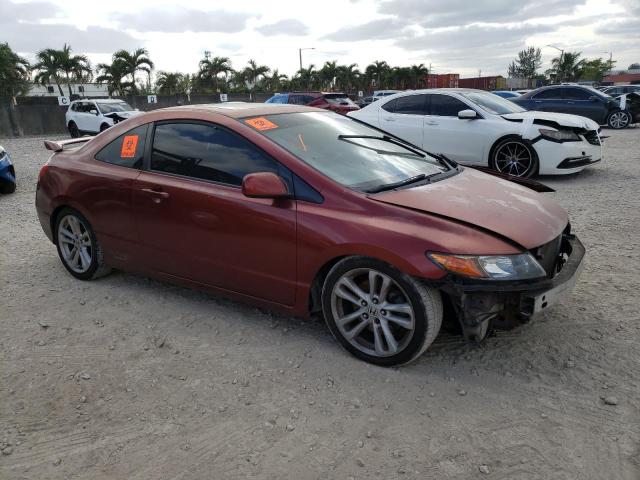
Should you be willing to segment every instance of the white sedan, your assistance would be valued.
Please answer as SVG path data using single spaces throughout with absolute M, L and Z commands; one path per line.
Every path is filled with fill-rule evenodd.
M 602 147 L 597 123 L 584 117 L 566 114 L 528 111 L 509 101 L 486 91 L 469 89 L 431 89 L 403 92 L 384 98 L 348 115 L 393 134 L 430 152 L 442 154 L 462 164 L 487 166 L 499 172 L 522 177 L 528 177 L 538 174 L 569 174 L 579 172 L 587 166 L 602 160 Z

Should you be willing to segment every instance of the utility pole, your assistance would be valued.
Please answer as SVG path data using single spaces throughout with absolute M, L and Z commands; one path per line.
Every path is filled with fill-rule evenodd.
M 604 53 L 608 53 L 609 55 L 609 75 L 613 74 L 612 73 L 612 52 L 602 52 Z
M 562 67 L 563 61 L 564 49 L 562 49 L 554 45 L 545 45 L 547 46 L 555 49 L 561 52 L 559 62 L 557 78 L 556 79 L 557 83 L 560 83 L 562 79 L 562 75 L 563 71 Z
M 307 47 L 305 48 L 299 48 L 299 66 L 301 71 L 303 67 L 302 60 L 302 51 L 305 50 L 315 50 L 315 47 Z

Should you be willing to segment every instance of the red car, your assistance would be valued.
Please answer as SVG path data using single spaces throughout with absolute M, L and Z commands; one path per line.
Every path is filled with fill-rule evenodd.
M 334 111 L 343 114 L 360 109 L 361 108 L 344 93 L 326 92 L 293 92 L 291 93 L 285 93 L 277 94 L 268 99 L 265 103 L 272 104 L 285 104 L 304 105 Z
M 44 232 L 55 245 L 64 266 L 76 278 L 87 280 L 106 274 L 113 267 L 217 292 L 299 316 L 321 311 L 333 335 L 355 356 L 378 365 L 398 365 L 414 360 L 433 342 L 440 328 L 444 311 L 458 319 L 466 338 L 480 342 L 490 326 L 528 317 L 548 307 L 576 283 L 585 249 L 571 232 L 566 212 L 553 201 L 527 187 L 437 158 L 404 141 L 345 116 L 308 107 L 287 105 L 226 104 L 168 108 L 133 117 L 92 138 L 45 143 L 54 153 L 40 172 L 36 196 L 37 211 Z

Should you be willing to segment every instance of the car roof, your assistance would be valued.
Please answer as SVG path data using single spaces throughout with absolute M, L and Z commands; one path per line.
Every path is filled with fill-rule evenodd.
M 77 99 L 72 101 L 71 103 L 81 102 L 94 101 L 98 101 L 102 103 L 126 103 L 126 101 L 121 99 L 99 98 L 80 98 L 82 99 Z
M 257 103 L 233 102 L 225 102 L 225 103 L 190 105 L 165 108 L 156 111 L 169 112 L 209 112 L 218 114 L 233 118 L 239 118 L 268 115 L 276 114 L 291 113 L 318 112 L 326 112 L 326 110 L 298 105 Z

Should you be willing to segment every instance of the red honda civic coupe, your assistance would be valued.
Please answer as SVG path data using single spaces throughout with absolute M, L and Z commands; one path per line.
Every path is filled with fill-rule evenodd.
M 585 249 L 570 229 L 567 213 L 549 198 L 523 185 L 460 166 L 442 156 L 430 154 L 394 136 L 339 114 L 302 106 L 258 104 L 223 104 L 167 108 L 129 118 L 95 137 L 44 143 L 54 153 L 40 172 L 36 196 L 37 212 L 44 232 L 56 246 L 64 267 L 77 279 L 94 279 L 116 268 L 205 289 L 299 316 L 321 312 L 331 332 L 348 351 L 362 360 L 385 366 L 404 364 L 415 359 L 436 339 L 445 311 L 458 319 L 467 340 L 482 341 L 489 328 L 523 320 L 546 308 L 574 286 L 581 269 Z

